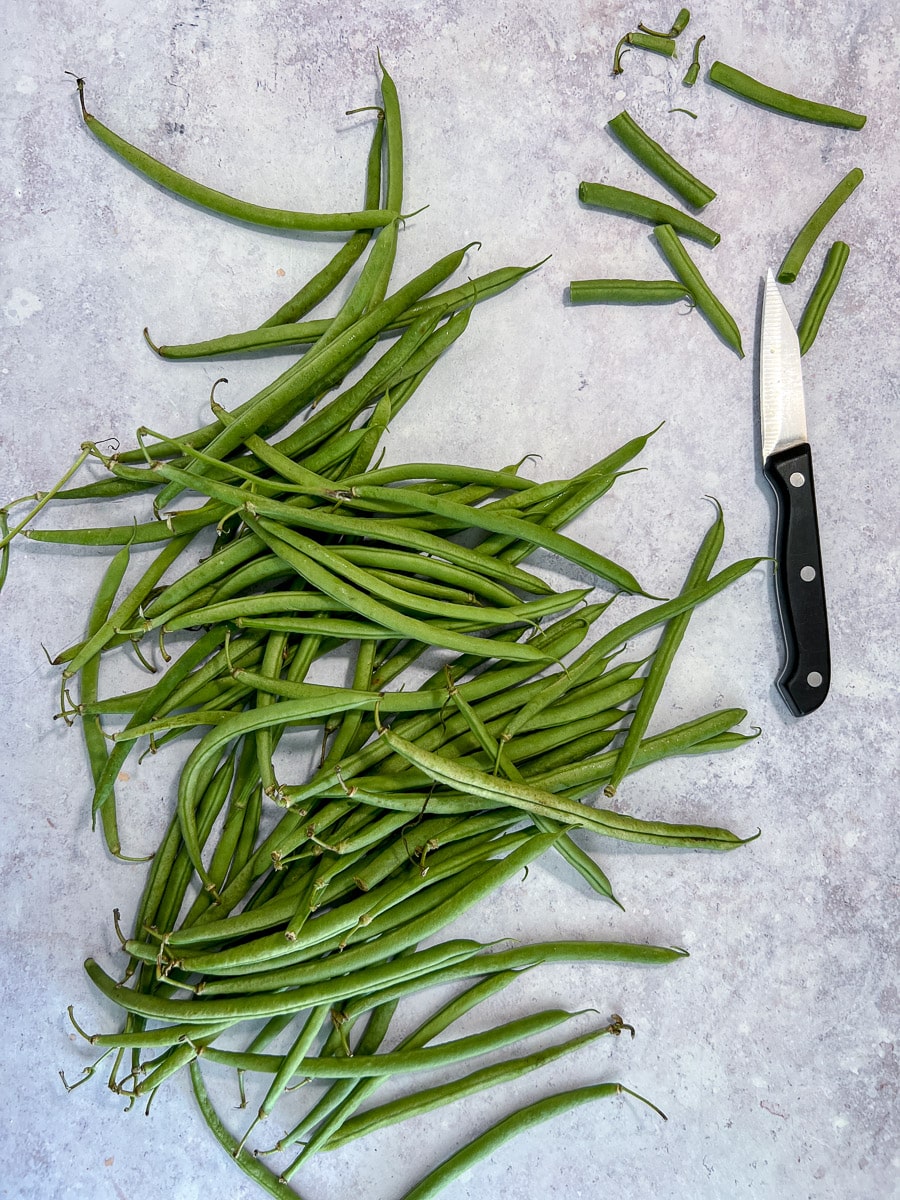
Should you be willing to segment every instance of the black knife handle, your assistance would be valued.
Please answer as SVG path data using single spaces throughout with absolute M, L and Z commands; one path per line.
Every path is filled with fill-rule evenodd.
M 777 561 L 775 575 L 776 593 L 786 647 L 786 660 L 777 685 L 791 711 L 798 716 L 808 714 L 820 706 L 828 693 L 830 681 L 830 649 L 810 446 L 804 443 L 772 455 L 764 462 L 764 472 L 776 495 L 777 509 L 775 552 Z

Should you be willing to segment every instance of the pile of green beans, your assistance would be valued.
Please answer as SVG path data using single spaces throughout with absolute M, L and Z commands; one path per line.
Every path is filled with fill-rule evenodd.
M 602 899 L 619 904 L 607 874 L 572 833 L 648 845 L 724 851 L 749 841 L 725 828 L 600 808 L 586 801 L 604 787 L 611 796 L 635 770 L 674 756 L 732 751 L 757 735 L 738 732 L 746 712 L 723 707 L 646 737 L 669 666 L 693 609 L 745 576 L 760 560 L 751 557 L 715 570 L 725 531 L 720 507 L 679 595 L 662 601 L 647 591 L 631 571 L 561 531 L 614 486 L 653 435 L 638 436 L 572 477 L 537 482 L 512 463 L 497 470 L 428 462 L 373 467 L 383 432 L 468 324 L 474 303 L 516 282 L 532 268 L 513 268 L 429 298 L 463 261 L 464 247 L 391 292 L 402 200 L 402 133 L 396 87 L 383 70 L 382 100 L 367 171 L 365 208 L 337 227 L 355 231 L 332 261 L 260 330 L 311 348 L 272 383 L 230 412 L 212 398 L 212 422 L 174 437 L 140 429 L 135 449 L 109 454 L 86 442 L 74 466 L 12 532 L 2 510 L 3 573 L 13 532 L 44 542 L 114 549 L 81 638 L 61 652 L 60 719 L 82 727 L 93 784 L 92 810 L 112 854 L 123 859 L 115 795 L 124 764 L 139 744 L 156 753 L 188 733 L 196 741 L 179 770 L 176 800 L 128 935 L 115 918 L 124 960 L 117 979 L 90 957 L 85 970 L 100 993 L 124 1014 L 119 1029 L 83 1036 L 103 1051 L 73 1088 L 111 1057 L 108 1087 L 134 1104 L 187 1068 L 203 1117 L 239 1166 L 273 1196 L 295 1195 L 288 1183 L 308 1158 L 370 1131 L 511 1080 L 604 1036 L 634 1031 L 617 1014 L 574 1036 L 359 1112 L 384 1078 L 459 1064 L 542 1035 L 583 1014 L 549 1010 L 429 1045 L 483 1000 L 545 963 L 663 965 L 686 957 L 680 948 L 614 941 L 537 942 L 504 949 L 465 938 L 440 939 L 451 925 L 551 849 Z M 634 1092 L 616 1082 L 551 1097 L 505 1118 L 424 1177 L 408 1195 L 426 1197 L 516 1131 L 589 1100 Z M 202 188 L 136 150 L 85 111 L 91 130 L 130 164 L 176 193 L 233 217 L 273 224 L 272 212 Z M 66 530 L 24 528 L 48 501 L 151 498 L 150 518 Z M 255 1117 L 236 1138 L 213 1106 L 201 1069 L 204 1060 L 234 1068 L 243 1106 L 247 1073 L 271 1080 Z M 328 1086 L 291 1130 L 252 1151 L 246 1143 L 297 1082 L 325 1080 Z M 428 988 L 463 988 L 389 1052 L 382 1049 L 398 1004 Z M 590 585 L 558 592 L 522 563 L 539 547 L 590 576 Z M 117 655 L 133 654 L 152 672 L 147 686 L 119 695 L 100 687 Z M 371 247 L 343 306 L 331 319 L 298 325 Z M 622 661 L 624 647 L 653 629 L 661 632 L 656 650 L 640 661 Z M 619 623 L 609 623 L 610 606 L 624 593 L 645 605 Z M 133 546 L 159 547 L 136 582 L 129 576 Z M 107 474 L 85 485 L 65 486 L 88 459 Z M 344 656 L 351 678 L 339 687 L 328 680 L 334 656 Z M 372 362 L 381 337 L 393 330 L 401 335 Z M 293 1155 L 274 1172 L 260 1154 Z M 166 511 L 178 497 L 195 497 L 192 508 Z

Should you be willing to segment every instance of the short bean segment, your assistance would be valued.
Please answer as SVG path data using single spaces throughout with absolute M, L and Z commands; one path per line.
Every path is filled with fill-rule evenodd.
M 702 208 L 716 198 L 716 192 L 701 181 L 671 155 L 641 127 L 627 111 L 623 111 L 608 122 L 608 127 L 616 137 L 646 169 L 683 200 L 697 209 Z
M 839 284 L 850 253 L 849 244 L 838 240 L 831 246 L 825 260 L 822 270 L 805 308 L 797 331 L 801 356 L 808 352 L 816 337 L 828 306 Z
M 684 284 L 675 280 L 610 279 L 598 279 L 576 280 L 569 284 L 570 299 L 576 303 L 649 304 L 671 303 L 691 299 L 690 293 Z

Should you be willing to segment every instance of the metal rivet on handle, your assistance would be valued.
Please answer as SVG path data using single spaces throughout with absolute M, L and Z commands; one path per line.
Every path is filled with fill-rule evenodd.
M 793 487 L 798 488 L 803 487 L 806 481 L 805 477 L 801 472 L 795 471 L 790 475 L 789 480 L 790 483 Z
M 813 688 L 817 688 L 821 686 L 824 681 L 823 677 L 818 671 L 813 671 L 808 674 L 807 679 L 807 684 Z
M 814 567 L 810 566 L 804 566 L 800 571 L 800 577 L 805 582 L 812 582 L 816 577 L 816 571 Z

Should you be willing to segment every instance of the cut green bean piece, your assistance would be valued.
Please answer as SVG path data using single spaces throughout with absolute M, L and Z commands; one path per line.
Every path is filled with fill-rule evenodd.
M 805 354 L 813 344 L 828 306 L 842 276 L 850 251 L 849 244 L 837 240 L 830 248 L 820 275 L 807 303 L 797 331 L 801 355 Z
M 705 35 L 701 35 L 694 43 L 692 60 L 682 81 L 684 86 L 691 87 L 695 84 L 699 75 L 700 65 L 699 57 L 701 45 L 705 39 Z
M 777 273 L 777 280 L 782 283 L 794 283 L 808 254 L 824 229 L 840 208 L 862 181 L 864 177 L 861 169 L 853 168 L 829 194 L 813 213 L 797 235 L 787 253 Z
M 693 217 L 665 203 L 637 193 L 599 183 L 582 181 L 579 185 L 579 198 L 583 203 L 648 222 L 655 225 L 668 224 L 682 235 L 693 238 L 711 247 L 716 246 L 720 240 L 719 234 Z
M 654 230 L 654 236 L 673 271 L 689 290 L 696 305 L 707 318 L 709 322 L 726 343 L 742 358 L 744 357 L 740 332 L 734 320 L 706 283 L 698 268 L 686 251 L 673 227 L 669 225 L 659 225 Z
M 627 111 L 624 110 L 608 122 L 607 126 L 618 140 L 625 146 L 644 168 L 687 203 L 698 209 L 702 208 L 716 197 L 716 192 L 701 181 L 675 159 L 639 125 Z
M 650 28 L 642 22 L 637 26 L 639 30 L 648 34 L 660 37 L 675 38 L 679 36 L 684 30 L 690 22 L 690 11 L 686 8 L 680 9 L 673 22 L 671 28 L 667 31 L 658 31 Z
M 862 129 L 866 121 L 866 116 L 842 108 L 801 98 L 769 86 L 726 64 L 716 60 L 710 67 L 708 74 L 710 82 L 745 100 L 785 115 L 808 121 L 856 130 Z
M 676 53 L 676 46 L 673 38 L 645 32 L 639 31 L 628 33 L 622 37 L 616 47 L 612 75 L 620 75 L 623 69 L 621 64 L 622 54 L 632 47 L 645 50 L 668 57 L 674 57 Z
M 569 288 L 570 299 L 577 303 L 646 304 L 672 303 L 682 300 L 693 301 L 686 286 L 675 280 L 641 280 L 608 278 L 570 281 Z

